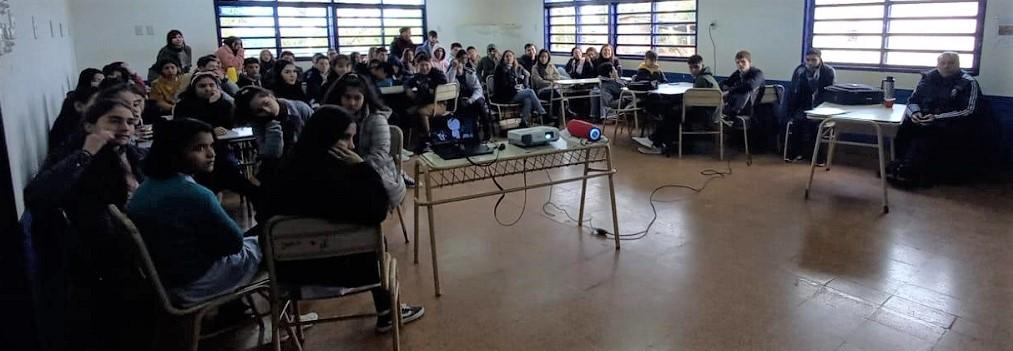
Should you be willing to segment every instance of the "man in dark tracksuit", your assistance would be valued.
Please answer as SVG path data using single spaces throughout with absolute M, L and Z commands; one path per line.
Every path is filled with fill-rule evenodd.
M 820 49 L 812 48 L 806 54 L 804 64 L 797 67 L 793 73 L 788 98 L 788 115 L 793 124 L 792 131 L 787 146 L 789 159 L 799 159 L 812 153 L 812 147 L 816 137 L 817 125 L 806 118 L 805 111 L 813 109 L 825 101 L 825 88 L 834 85 L 836 72 L 833 68 L 822 61 Z
M 987 165 L 987 160 L 991 153 L 989 140 L 986 136 L 987 128 L 987 117 L 983 112 L 982 94 L 978 84 L 974 78 L 960 69 L 959 55 L 948 52 L 940 55 L 937 61 L 937 68 L 924 74 L 908 101 L 906 115 L 895 139 L 898 160 L 892 162 L 888 170 L 888 178 L 897 185 L 926 186 L 941 181 L 956 181 L 971 175 Z

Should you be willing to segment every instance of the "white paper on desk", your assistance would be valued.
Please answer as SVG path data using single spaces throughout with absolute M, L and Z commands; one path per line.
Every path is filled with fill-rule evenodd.
M 822 108 L 818 108 L 806 111 L 804 112 L 807 114 L 821 116 L 830 116 L 843 114 L 849 112 L 839 108 L 827 107 Z

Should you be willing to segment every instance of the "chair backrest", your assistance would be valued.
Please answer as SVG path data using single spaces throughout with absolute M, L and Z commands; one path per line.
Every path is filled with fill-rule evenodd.
M 485 78 L 486 89 L 485 92 L 487 96 L 486 97 L 486 101 L 491 101 L 491 99 L 494 94 L 493 90 L 494 88 L 494 75 L 490 75 Z
M 260 242 L 265 254 L 265 258 L 274 261 L 293 261 L 345 256 L 355 254 L 372 252 L 381 253 L 383 249 L 383 238 L 381 229 L 379 225 L 367 226 L 332 222 L 323 219 L 297 216 L 275 216 L 269 220 Z
M 783 97 L 784 87 L 781 85 L 766 85 L 764 91 L 763 95 L 759 98 L 759 104 L 776 104 L 780 102 L 782 95 Z
M 134 223 L 114 205 L 111 204 L 107 206 L 111 215 L 114 228 L 118 234 L 126 234 L 128 240 L 132 243 L 131 247 L 136 250 L 132 254 L 140 266 L 139 268 L 152 285 L 159 300 L 165 310 L 171 314 L 183 314 L 184 312 L 172 304 L 167 292 L 162 284 L 156 268 L 144 241 Z
M 459 92 L 459 88 L 458 83 L 454 82 L 437 86 L 435 90 L 435 103 L 447 101 L 455 101 L 458 97 Z
M 689 107 L 689 106 L 706 107 L 720 107 L 723 103 L 721 90 L 714 88 L 691 88 L 686 91 L 683 96 L 683 105 Z
M 399 127 L 394 125 L 389 126 L 391 138 L 390 154 L 394 161 L 397 171 L 400 173 L 402 169 L 402 165 L 401 156 L 403 148 L 404 143 L 404 139 L 403 132 Z

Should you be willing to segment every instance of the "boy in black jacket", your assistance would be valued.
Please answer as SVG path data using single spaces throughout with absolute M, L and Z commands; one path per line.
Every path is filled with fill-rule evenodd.
M 754 92 L 765 83 L 763 72 L 759 69 L 751 66 L 751 53 L 745 50 L 741 50 L 735 54 L 735 62 L 737 66 L 737 70 L 730 75 L 721 85 L 725 99 L 725 104 L 722 110 L 723 115 L 732 117 L 743 114 L 747 109 L 749 103 Z
M 405 82 L 405 91 L 414 106 L 409 109 L 409 115 L 417 115 L 422 127 L 422 134 L 420 148 L 424 148 L 425 142 L 429 135 L 430 129 L 430 118 L 445 111 L 445 106 L 434 104 L 435 90 L 439 85 L 448 84 L 447 78 L 443 72 L 432 67 L 432 63 L 429 56 L 422 54 L 416 57 L 416 65 L 418 72 Z
M 826 88 L 834 84 L 836 72 L 833 68 L 822 61 L 820 50 L 813 48 L 806 52 L 805 62 L 797 67 L 793 73 L 788 98 L 789 107 L 788 112 L 793 124 L 793 130 L 788 143 L 789 159 L 801 159 L 807 152 L 811 153 L 812 148 L 805 145 L 813 145 L 817 126 L 806 118 L 804 111 L 812 109 L 824 102 Z

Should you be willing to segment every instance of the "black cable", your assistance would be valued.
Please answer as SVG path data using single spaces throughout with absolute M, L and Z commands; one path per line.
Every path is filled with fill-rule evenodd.
M 712 45 L 712 58 L 713 64 L 712 69 L 716 70 L 717 68 L 716 59 L 717 55 L 716 46 L 712 33 L 712 31 L 714 27 L 714 23 L 712 22 L 708 27 L 708 35 Z
M 733 171 L 731 167 L 730 160 L 727 161 L 727 170 L 707 169 L 700 171 L 700 175 L 708 177 L 701 186 L 697 187 L 681 184 L 670 184 L 659 186 L 652 191 L 649 199 L 652 210 L 652 218 L 648 223 L 644 230 L 638 232 L 625 234 L 618 234 L 619 240 L 629 241 L 642 239 L 647 236 L 658 217 L 656 202 L 669 203 L 680 201 L 682 199 L 664 201 L 655 199 L 656 194 L 662 190 L 672 188 L 683 189 L 687 189 L 697 193 L 703 192 L 712 181 L 732 175 Z M 543 212 L 550 217 L 556 216 L 550 213 L 545 207 L 551 207 L 562 212 L 571 220 L 575 222 L 580 222 L 571 216 L 568 211 L 551 201 L 553 189 L 550 185 L 550 191 L 549 198 L 543 206 Z M 596 227 L 593 223 L 593 218 L 589 217 L 586 221 L 590 225 L 584 225 L 584 223 L 577 223 L 582 227 L 588 228 L 596 234 L 608 238 L 614 238 L 616 235 L 603 228 Z M 551 182 L 551 176 L 546 170 L 546 174 Z
M 497 163 L 500 156 L 500 152 L 506 148 L 506 144 L 497 144 L 494 158 L 490 161 L 482 163 L 475 162 L 470 156 L 464 158 L 473 166 L 486 169 L 488 175 L 499 190 L 503 191 L 504 189 L 498 181 L 494 173 L 488 167 Z M 522 219 L 526 208 L 527 196 L 527 189 L 525 188 L 522 208 L 521 212 L 516 219 L 509 223 L 505 223 L 501 221 L 498 215 L 498 210 L 507 194 L 501 194 L 494 207 L 494 218 L 500 225 L 508 227 L 515 225 Z M 526 188 L 527 186 L 526 172 L 522 172 L 524 181 L 524 187 Z

